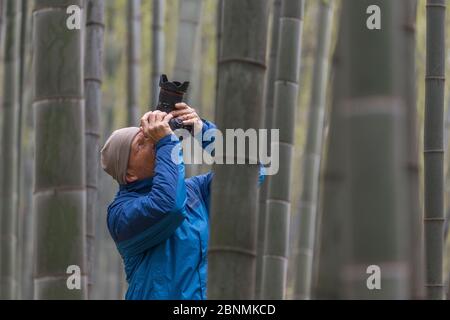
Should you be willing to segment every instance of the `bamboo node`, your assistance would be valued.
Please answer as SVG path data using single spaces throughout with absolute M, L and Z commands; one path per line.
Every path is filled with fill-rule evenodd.
M 426 6 L 426 8 L 431 8 L 433 7 L 445 9 L 446 7 L 446 5 L 445 4 L 437 3 L 427 3 Z
M 244 63 L 256 66 L 261 68 L 265 70 L 267 68 L 266 64 L 260 61 L 252 59 L 247 58 L 233 57 L 229 57 L 231 58 L 226 58 L 219 60 L 218 64 L 220 65 L 222 64 L 238 62 L 240 63 Z
M 439 76 L 435 75 L 437 76 L 431 75 L 426 75 L 425 78 L 425 80 L 438 80 L 445 81 L 445 76 Z
M 427 149 L 422 152 L 426 153 L 444 153 L 444 149 Z
M 253 257 L 256 257 L 256 251 L 252 250 L 248 250 L 246 249 L 229 246 L 213 246 L 215 247 L 210 247 L 208 251 L 211 252 L 215 252 L 226 251 L 236 253 Z
M 426 217 L 425 216 L 424 221 L 433 221 L 444 222 L 445 220 L 445 218 L 431 217 Z
M 90 21 L 86 22 L 86 27 L 93 26 L 99 26 L 100 28 L 105 29 L 105 24 L 101 22 L 93 21 Z
M 427 284 L 424 286 L 429 287 L 444 287 L 444 285 L 442 284 Z

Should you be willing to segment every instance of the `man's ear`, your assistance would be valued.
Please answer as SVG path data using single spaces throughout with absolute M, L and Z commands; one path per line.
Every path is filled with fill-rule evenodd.
M 127 183 L 131 183 L 138 180 L 138 177 L 137 176 L 133 174 L 128 171 L 127 172 L 126 177 L 126 181 Z

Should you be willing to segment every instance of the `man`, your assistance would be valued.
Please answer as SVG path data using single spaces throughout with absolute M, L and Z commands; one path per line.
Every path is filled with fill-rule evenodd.
M 132 127 L 117 130 L 109 137 L 101 151 L 102 168 L 119 183 L 119 190 L 108 209 L 107 224 L 111 235 L 123 259 L 128 285 L 126 299 L 206 299 L 208 226 L 211 173 L 184 179 L 184 162 L 171 159 L 173 149 L 179 147 L 180 142 L 169 127 L 169 120 L 174 117 L 181 119 L 184 124 L 194 125 L 194 132 L 203 132 L 216 127 L 211 123 L 199 118 L 194 109 L 183 103 L 177 103 L 176 110 L 168 114 L 158 111 L 146 113 L 141 119 L 140 128 Z M 204 149 L 211 142 L 203 144 Z
M 169 121 L 174 117 L 182 120 L 184 125 L 194 125 L 194 133 L 199 132 L 203 134 L 209 129 L 215 130 L 215 125 L 199 117 L 194 109 L 183 103 L 177 103 L 176 110 L 168 114 L 158 111 L 146 113 L 141 119 L 140 128 L 132 127 L 117 130 L 109 137 L 101 151 L 102 168 L 119 183 L 119 190 L 108 209 L 107 221 L 109 230 L 123 259 L 128 285 L 126 299 L 206 299 L 207 263 L 207 255 L 209 232 L 210 186 L 213 174 L 209 173 L 185 179 L 181 154 L 173 148 L 180 148 L 180 142 L 169 127 Z M 202 142 L 203 149 L 215 141 Z M 263 179 L 262 167 L 260 167 L 260 184 Z M 175 155 L 179 155 L 180 159 L 171 159 Z

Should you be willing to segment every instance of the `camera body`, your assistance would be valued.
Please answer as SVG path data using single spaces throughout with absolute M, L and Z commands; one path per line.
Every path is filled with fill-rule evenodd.
M 176 109 L 175 104 L 183 101 L 184 94 L 186 93 L 189 86 L 189 82 L 183 82 L 183 83 L 176 81 L 170 82 L 165 74 L 161 74 L 159 85 L 160 89 L 158 103 L 156 109 L 157 110 L 168 113 Z M 182 121 L 178 119 L 174 118 L 169 121 L 169 124 L 172 130 L 181 129 L 179 128 L 185 129 L 192 132 L 193 126 L 191 125 L 183 125 Z

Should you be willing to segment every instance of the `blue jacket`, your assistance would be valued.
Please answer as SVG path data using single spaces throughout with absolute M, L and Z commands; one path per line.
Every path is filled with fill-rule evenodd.
M 180 148 L 180 142 L 170 134 L 157 142 L 154 177 L 120 186 L 114 200 L 108 207 L 107 223 L 109 231 L 124 262 L 126 277 L 129 286 L 125 299 L 184 299 L 199 300 L 207 298 L 206 288 L 207 276 L 207 250 L 209 234 L 209 216 L 210 186 L 213 174 L 209 173 L 185 179 L 183 162 L 177 164 L 171 160 L 171 152 L 175 147 Z M 202 132 L 215 127 L 213 123 L 203 120 L 204 124 Z M 202 144 L 204 148 L 213 141 Z

